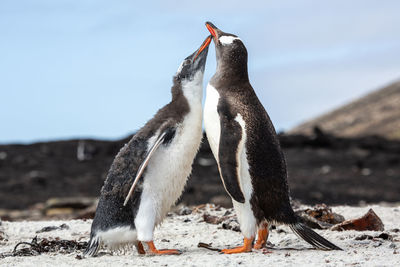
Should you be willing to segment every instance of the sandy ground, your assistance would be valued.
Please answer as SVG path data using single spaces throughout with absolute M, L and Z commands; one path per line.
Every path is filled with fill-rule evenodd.
M 316 230 L 322 235 L 344 249 L 344 251 L 324 251 L 316 250 L 293 234 L 286 226 L 278 226 L 276 230 L 272 230 L 269 239 L 273 246 L 269 251 L 273 253 L 265 253 L 261 251 L 232 255 L 222 255 L 216 252 L 197 247 L 198 242 L 211 243 L 213 247 L 222 248 L 240 245 L 242 241 L 241 233 L 222 229 L 220 225 L 210 224 L 203 222 L 202 212 L 179 216 L 175 214 L 167 218 L 155 234 L 155 243 L 158 248 L 175 248 L 183 251 L 183 255 L 173 256 L 139 256 L 135 250 L 130 250 L 113 254 L 107 253 L 95 258 L 76 259 L 77 253 L 68 254 L 52 253 L 26 257 L 7 257 L 0 260 L 0 266 L 136 266 L 276 266 L 281 265 L 290 266 L 400 266 L 400 233 L 392 229 L 400 228 L 400 206 L 390 207 L 374 206 L 364 207 L 351 207 L 343 206 L 333 207 L 333 211 L 343 215 L 347 219 L 358 217 L 366 213 L 372 207 L 385 225 L 385 232 L 391 235 L 394 240 L 385 240 L 378 238 L 370 240 L 355 240 L 355 238 L 367 234 L 376 237 L 382 232 L 360 232 L 352 231 L 338 232 L 327 230 Z M 59 237 L 63 239 L 71 239 L 79 241 L 87 241 L 89 234 L 91 221 L 74 220 L 70 221 L 4 222 L 0 226 L 9 239 L 0 241 L 0 253 L 9 252 L 20 241 L 30 242 L 34 236 L 50 238 Z M 37 234 L 35 232 L 46 226 L 59 225 L 65 222 L 71 229 L 67 230 L 58 230 Z M 219 211 L 207 209 L 209 214 L 222 216 L 225 212 L 224 208 Z

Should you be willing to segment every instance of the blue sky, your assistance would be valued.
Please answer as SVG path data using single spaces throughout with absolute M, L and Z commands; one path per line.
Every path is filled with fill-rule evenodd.
M 203 22 L 209 20 L 225 31 L 237 34 L 246 44 L 249 54 L 249 71 L 252 84 L 278 130 L 289 129 L 303 121 L 330 110 L 400 78 L 400 1 L 337 0 L 333 1 L 200 1 L 155 1 L 43 0 L 29 1 L 1 0 L 0 8 L 0 143 L 23 143 L 84 137 L 108 139 L 121 138 L 141 127 L 161 107 L 169 101 L 172 76 L 183 59 L 197 48 L 208 34 Z M 205 84 L 215 71 L 215 52 L 212 44 L 206 69 Z

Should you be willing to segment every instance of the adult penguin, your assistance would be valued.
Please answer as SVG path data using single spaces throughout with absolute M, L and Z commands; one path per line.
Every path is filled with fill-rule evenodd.
M 212 35 L 216 50 L 217 66 L 216 72 L 208 84 L 204 112 L 204 121 L 207 137 L 213 153 L 217 161 L 221 178 L 225 188 L 232 200 L 244 239 L 244 245 L 236 248 L 221 250 L 225 254 L 248 252 L 252 250 L 254 239 L 258 228 L 258 238 L 254 248 L 258 249 L 265 246 L 268 235 L 268 224 L 276 223 L 289 225 L 296 234 L 315 247 L 322 249 L 341 249 L 323 238 L 301 222 L 295 215 L 290 203 L 285 159 L 273 125 L 267 113 L 255 93 L 249 81 L 247 66 L 247 50 L 241 39 L 235 35 L 223 32 L 211 23 L 207 21 L 206 26 Z

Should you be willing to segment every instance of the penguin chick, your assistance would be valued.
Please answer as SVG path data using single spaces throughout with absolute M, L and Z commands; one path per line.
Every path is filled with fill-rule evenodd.
M 286 163 L 273 125 L 267 113 L 255 93 L 249 81 L 247 66 L 247 50 L 240 38 L 235 35 L 223 32 L 211 23 L 207 21 L 206 26 L 212 35 L 216 49 L 217 67 L 216 72 L 208 84 L 204 112 L 204 124 L 208 140 L 213 153 L 217 161 L 221 178 L 225 188 L 232 200 L 244 239 L 244 246 L 232 249 L 223 249 L 222 253 L 235 253 L 248 252 L 252 250 L 256 232 L 258 227 L 258 239 L 253 248 L 259 249 L 265 247 L 268 235 L 268 224 L 276 223 L 289 225 L 296 234 L 315 247 L 323 249 L 341 249 L 328 241 L 300 222 L 294 213 L 289 200 L 289 190 L 287 182 L 287 176 Z
M 160 224 L 171 207 L 181 195 L 188 177 L 191 173 L 192 163 L 200 145 L 202 137 L 202 97 L 203 77 L 208 50 L 208 46 L 212 40 L 210 35 L 203 43 L 199 49 L 183 61 L 173 78 L 172 95 L 171 102 L 158 111 L 154 117 L 146 123 L 118 153 L 111 166 L 104 184 L 91 228 L 90 241 L 84 254 L 94 256 L 103 245 L 111 249 L 131 244 L 135 245 L 140 254 L 179 254 L 179 250 L 157 250 L 153 242 L 153 234 L 155 227 Z

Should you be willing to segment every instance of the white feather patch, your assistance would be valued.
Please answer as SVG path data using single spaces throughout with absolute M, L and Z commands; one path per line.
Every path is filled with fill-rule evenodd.
M 208 141 L 209 141 L 210 147 L 215 158 L 218 162 L 218 154 L 220 134 L 220 120 L 217 108 L 220 96 L 217 90 L 209 83 L 206 90 L 206 97 L 204 109 L 204 123 Z
M 133 244 L 137 239 L 137 234 L 136 230 L 132 230 L 129 226 L 125 226 L 121 227 L 118 227 L 114 228 L 104 231 L 100 231 L 96 232 L 96 235 L 94 239 L 98 237 L 101 242 L 101 245 L 104 245 L 112 249 L 116 247 L 120 246 L 123 244 Z
M 238 37 L 230 36 L 221 36 L 219 39 L 220 43 L 224 45 L 228 45 L 233 43 L 234 40 L 242 40 Z
M 247 138 L 245 126 L 245 122 L 242 117 L 241 114 L 237 114 L 235 119 L 240 125 L 242 129 L 242 138 L 239 144 L 237 153 L 238 165 L 238 171 L 241 191 L 243 192 L 245 199 L 245 203 L 239 203 L 232 199 L 233 203 L 235 209 L 242 233 L 245 237 L 250 238 L 255 236 L 256 228 L 257 226 L 256 219 L 253 213 L 250 202 L 253 192 L 253 190 L 247 157 L 246 148 L 245 146 Z

